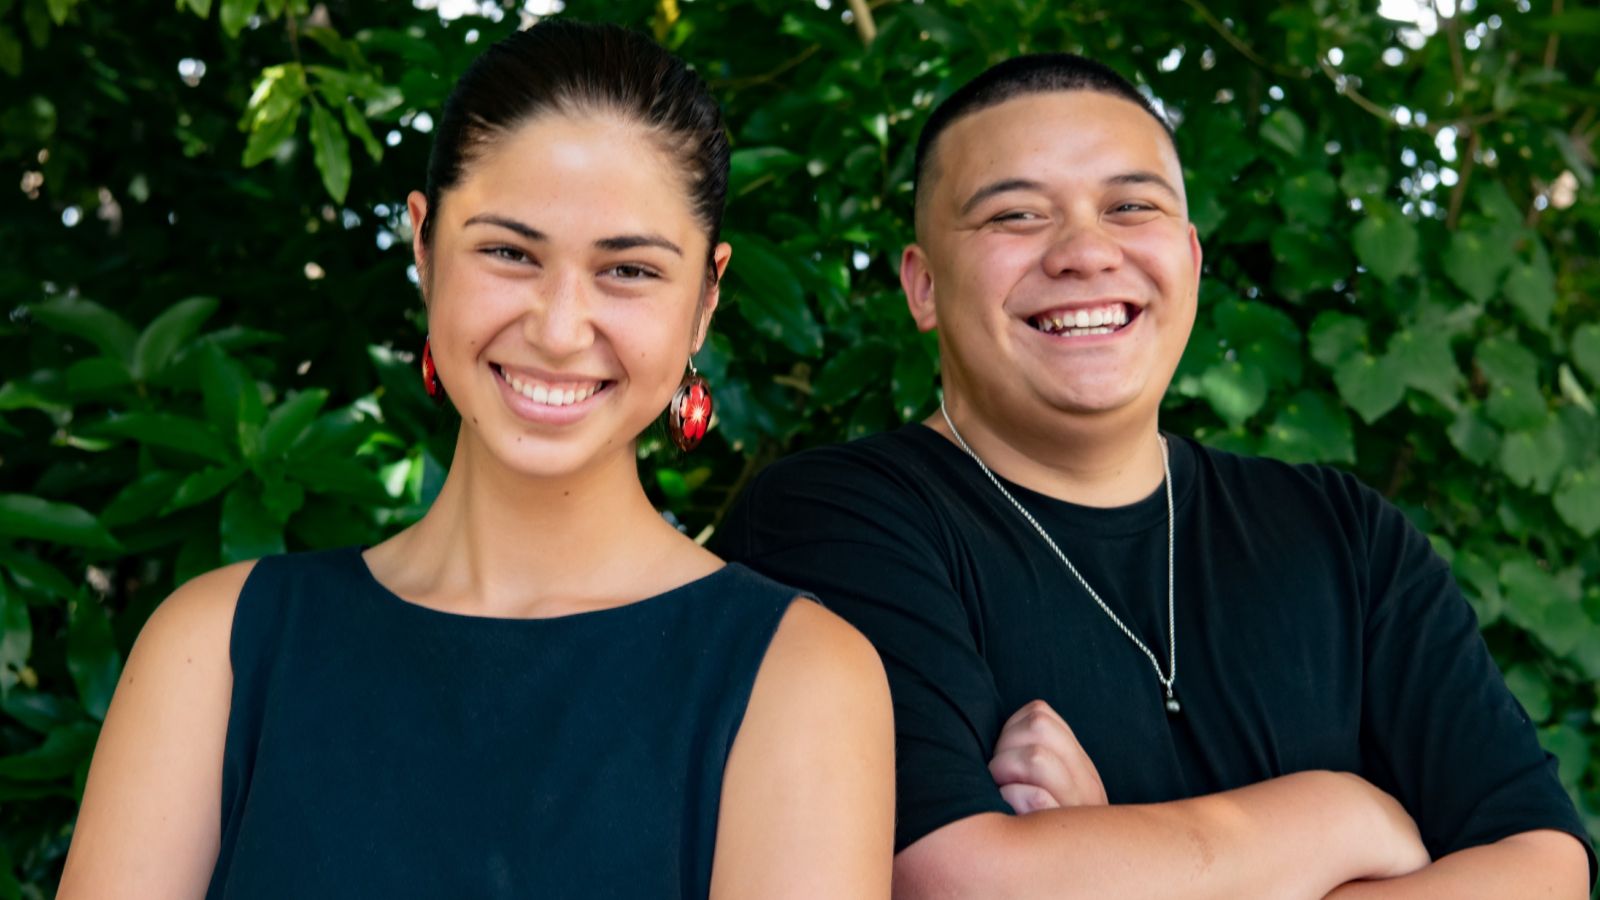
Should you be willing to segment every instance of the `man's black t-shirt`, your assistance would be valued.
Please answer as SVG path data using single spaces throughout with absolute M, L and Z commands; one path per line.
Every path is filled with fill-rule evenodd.
M 1588 839 L 1525 712 L 1504 685 L 1444 560 L 1398 510 L 1345 472 L 1233 455 L 1169 435 L 1174 499 L 1178 716 L 1169 716 L 1155 670 L 964 452 L 932 429 L 914 425 L 840 446 L 812 450 L 778 461 L 758 475 L 717 533 L 713 550 L 815 594 L 873 640 L 889 672 L 897 721 L 898 849 L 951 822 L 982 812 L 1010 812 L 986 768 L 1002 725 L 1016 709 L 1038 697 L 1062 714 L 1097 767 L 1111 803 L 1159 802 L 1213 793 L 1308 769 L 1356 772 L 1404 803 L 1434 857 L 1524 831 L 1551 827 Z M 1006 483 L 1104 600 L 1164 664 L 1167 660 L 1167 509 L 1163 489 L 1130 506 L 1106 509 L 1077 506 Z

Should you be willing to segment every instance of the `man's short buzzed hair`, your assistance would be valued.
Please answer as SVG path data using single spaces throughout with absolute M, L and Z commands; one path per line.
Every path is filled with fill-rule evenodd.
M 1049 53 L 1019 56 L 994 65 L 950 95 L 934 109 L 923 129 L 916 147 L 914 171 L 914 191 L 918 207 L 939 136 L 959 119 L 1020 96 L 1048 92 L 1084 90 L 1107 94 L 1130 101 L 1148 112 L 1170 138 L 1174 134 L 1171 126 L 1155 105 L 1128 80 L 1106 65 L 1076 54 Z

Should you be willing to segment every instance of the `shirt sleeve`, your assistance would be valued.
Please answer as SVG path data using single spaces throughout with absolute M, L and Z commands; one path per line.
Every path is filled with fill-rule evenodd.
M 1553 829 L 1573 834 L 1587 848 L 1592 886 L 1597 864 L 1582 822 L 1558 778 L 1556 759 L 1541 748 L 1532 722 L 1507 687 L 1479 631 L 1475 615 L 1452 577 L 1448 564 L 1398 509 L 1368 488 L 1348 484 L 1361 511 L 1368 564 L 1362 749 L 1373 782 L 1399 799 L 1417 822 L 1426 847 L 1434 858 L 1530 830 Z
M 805 455 L 770 465 L 738 500 L 712 542 L 712 548 L 726 558 L 816 594 L 826 606 L 853 624 L 874 644 L 883 660 L 891 689 L 896 727 L 897 852 L 940 827 L 973 815 L 990 812 L 1012 814 L 987 769 L 1004 718 L 991 671 L 980 654 L 966 607 L 953 584 L 934 520 L 923 501 L 895 473 L 873 472 L 867 462 Z

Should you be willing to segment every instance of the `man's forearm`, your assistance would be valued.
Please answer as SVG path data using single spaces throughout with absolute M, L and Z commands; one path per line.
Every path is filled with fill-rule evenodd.
M 1077 807 L 1047 810 L 1023 816 L 984 815 L 952 824 L 905 849 L 896 860 L 896 897 L 904 898 L 1238 897 L 1258 896 L 1319 898 L 1352 879 L 1400 874 L 1427 861 L 1414 837 L 1408 850 L 1370 797 L 1378 792 L 1353 776 L 1310 771 L 1215 795 L 1161 804 Z
M 1453 853 L 1412 874 L 1388 880 L 1349 882 L 1332 892 L 1327 900 L 1408 900 L 1412 898 L 1450 897 L 1465 900 L 1514 897 L 1567 898 L 1579 900 L 1588 896 L 1588 856 L 1575 838 L 1559 831 L 1536 831 L 1515 835 L 1498 842 Z

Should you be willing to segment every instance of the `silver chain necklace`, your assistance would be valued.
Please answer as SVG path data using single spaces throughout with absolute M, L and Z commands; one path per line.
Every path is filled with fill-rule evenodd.
M 1145 643 L 1129 629 L 1094 590 L 1043 527 L 1001 483 L 997 477 L 967 443 L 954 424 L 941 397 L 941 414 L 959 445 L 969 455 L 998 490 L 1036 531 L 1104 613 L 1149 660 L 1166 695 L 1165 710 L 1174 716 L 1182 710 L 1174 692 L 1176 673 L 1176 642 L 1174 608 L 1174 569 L 1175 521 L 1171 474 L 1166 437 L 1158 435 L 1163 460 L 1164 482 L 1168 519 L 1168 585 L 1169 673 L 1164 675 L 1157 657 Z

